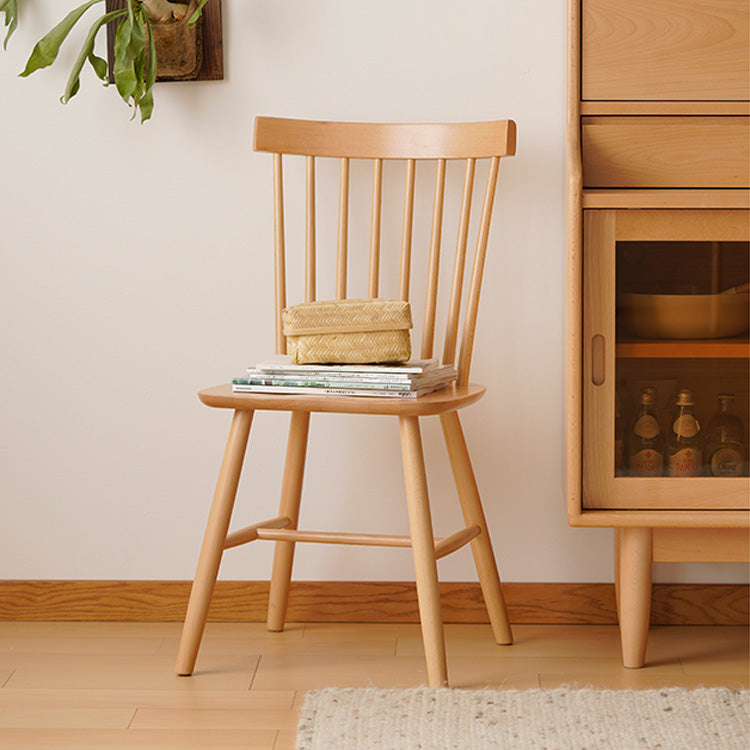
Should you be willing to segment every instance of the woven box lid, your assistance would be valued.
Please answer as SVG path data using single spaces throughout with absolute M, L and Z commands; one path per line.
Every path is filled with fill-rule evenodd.
M 398 330 L 409 330 L 412 326 L 410 307 L 408 302 L 399 300 L 374 298 L 376 299 L 352 299 L 308 302 L 292 306 L 281 311 L 285 335 L 299 336 L 332 333 Z

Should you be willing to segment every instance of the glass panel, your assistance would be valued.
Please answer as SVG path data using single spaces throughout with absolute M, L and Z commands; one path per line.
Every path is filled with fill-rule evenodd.
M 615 476 L 746 476 L 748 472 L 748 385 L 750 381 L 748 332 L 750 313 L 748 293 L 750 242 L 617 242 L 616 247 L 616 337 Z

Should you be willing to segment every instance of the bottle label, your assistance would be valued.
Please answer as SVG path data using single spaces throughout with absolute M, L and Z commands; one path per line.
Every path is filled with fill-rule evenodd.
M 674 422 L 672 428 L 674 433 L 682 437 L 689 438 L 694 436 L 699 433 L 700 427 L 698 421 L 692 414 L 682 414 Z
M 633 454 L 630 458 L 630 473 L 634 476 L 661 476 L 663 472 L 663 458 L 662 454 L 652 449 L 645 449 Z
M 716 449 L 709 459 L 709 466 L 711 475 L 719 477 L 734 476 L 741 476 L 743 467 L 743 457 L 741 452 L 734 447 L 724 446 Z
M 656 437 L 660 431 L 658 420 L 653 415 L 646 414 L 640 417 L 639 417 L 634 426 L 633 431 L 639 437 L 646 439 L 650 439 Z
M 689 447 L 680 450 L 669 456 L 669 476 L 673 476 L 692 477 L 700 475 L 701 459 L 701 455 L 698 449 Z

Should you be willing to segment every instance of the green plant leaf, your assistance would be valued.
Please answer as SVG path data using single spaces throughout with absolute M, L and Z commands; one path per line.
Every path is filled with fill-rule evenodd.
M 144 95 L 145 83 L 144 84 L 145 68 L 145 41 L 144 44 L 144 54 L 137 56 L 134 62 L 134 66 L 137 85 L 132 97 L 134 109 L 133 115 L 131 119 L 135 119 L 137 113 Z
M 130 98 L 138 98 L 139 90 L 143 80 L 143 66 L 139 64 L 139 58 L 145 57 L 145 38 L 143 28 L 142 18 L 133 11 L 132 4 L 129 0 L 128 15 L 119 26 L 115 41 L 115 54 L 114 75 L 117 88 L 123 100 L 129 103 Z
M 141 123 L 142 124 L 151 117 L 154 105 L 153 92 L 153 87 L 156 80 L 157 66 L 156 49 L 150 22 L 146 14 L 145 19 L 149 38 L 148 67 L 146 73 L 143 98 L 142 96 L 140 103 Z
M 152 94 L 148 84 L 151 77 L 155 78 L 155 71 L 150 72 L 150 62 L 147 71 L 146 38 L 148 20 L 141 6 L 136 12 L 127 16 L 120 24 L 115 40 L 115 54 L 114 77 L 119 94 L 127 104 L 134 107 L 133 117 L 141 110 L 141 114 L 149 116 L 153 107 Z M 149 32 L 149 44 L 151 44 L 151 37 Z M 141 109 L 145 105 L 145 111 Z
M 10 38 L 16 29 L 18 24 L 18 17 L 17 0 L 0 0 L 0 12 L 5 13 L 5 19 L 4 24 L 8 29 L 3 42 L 3 49 L 7 49 L 7 44 Z
M 190 26 L 194 25 L 197 22 L 201 15 L 202 10 L 208 0 L 200 0 L 196 9 L 192 16 L 188 20 L 187 25 Z
M 61 45 L 81 16 L 90 8 L 103 0 L 90 0 L 72 11 L 37 43 L 33 50 L 24 70 L 19 76 L 26 77 L 37 70 L 51 65 L 57 57 Z
M 100 79 L 106 80 L 107 66 L 106 61 L 94 55 L 95 38 L 101 27 L 110 21 L 125 14 L 125 10 L 116 10 L 102 16 L 93 23 L 89 31 L 72 69 L 61 101 L 65 104 L 77 93 L 80 87 L 80 74 L 87 59 L 91 62 L 93 68 Z
M 95 72 L 95 73 L 99 79 L 105 82 L 105 85 L 108 85 L 108 65 L 107 61 L 99 57 L 92 52 L 88 57 L 88 60 Z
M 77 94 L 80 89 L 80 79 L 76 78 L 71 85 L 66 86 L 66 92 L 61 99 L 61 103 L 67 103 L 71 98 Z
M 129 15 L 119 25 L 115 38 L 115 49 L 114 74 L 115 82 L 118 92 L 127 103 L 137 88 L 137 80 L 135 75 L 133 45 L 131 41 L 134 34 L 135 19 Z

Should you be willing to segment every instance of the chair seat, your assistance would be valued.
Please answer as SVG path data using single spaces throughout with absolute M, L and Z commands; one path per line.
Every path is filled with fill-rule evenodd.
M 452 385 L 430 394 L 413 399 L 401 398 L 317 395 L 299 395 L 233 392 L 231 384 L 222 384 L 199 392 L 200 401 L 210 407 L 240 410 L 268 410 L 414 416 L 425 416 L 441 414 L 463 408 L 480 399 L 485 393 L 485 387 L 478 384 L 463 386 Z

